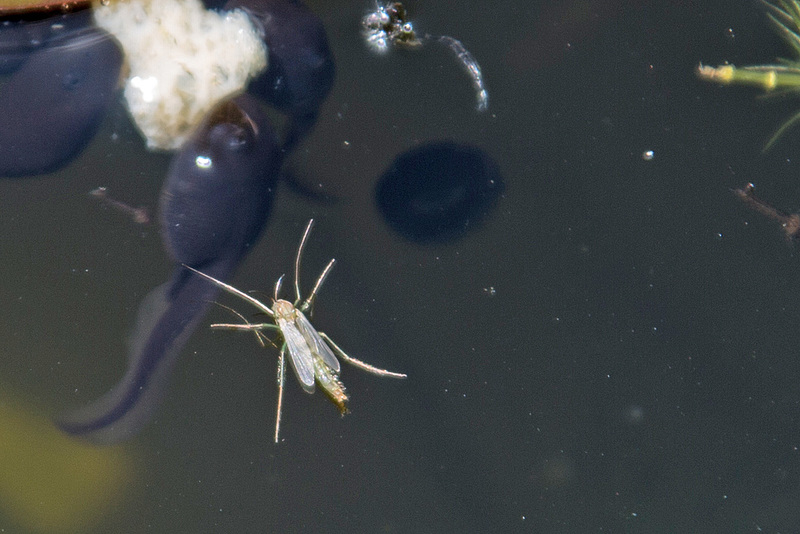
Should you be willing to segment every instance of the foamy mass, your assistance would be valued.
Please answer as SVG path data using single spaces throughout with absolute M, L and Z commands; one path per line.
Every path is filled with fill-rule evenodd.
M 218 12 L 205 9 L 199 0 L 118 0 L 96 4 L 94 10 L 95 24 L 113 35 L 121 43 L 129 70 L 124 83 L 124 94 L 130 113 L 151 149 L 174 150 L 182 145 L 209 110 L 221 100 L 244 89 L 249 80 L 267 67 L 267 48 L 245 11 Z

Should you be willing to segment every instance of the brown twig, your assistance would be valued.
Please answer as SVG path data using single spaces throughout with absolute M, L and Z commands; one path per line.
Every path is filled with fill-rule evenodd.
M 753 183 L 748 183 L 742 188 L 734 189 L 733 193 L 749 207 L 767 217 L 780 223 L 786 237 L 790 241 L 800 237 L 800 214 L 795 213 L 787 215 L 755 196 L 754 191 L 755 187 Z
M 142 224 L 147 224 L 151 221 L 147 208 L 141 207 L 135 208 L 118 200 L 111 198 L 107 195 L 107 188 L 101 186 L 89 192 L 90 196 L 97 198 L 103 203 L 126 214 L 132 218 L 135 223 Z

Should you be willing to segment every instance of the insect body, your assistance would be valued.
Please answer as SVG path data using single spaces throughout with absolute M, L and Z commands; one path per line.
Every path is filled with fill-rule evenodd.
M 270 331 L 277 334 L 282 341 L 278 369 L 278 383 L 279 391 L 274 442 L 278 442 L 281 415 L 286 356 L 299 382 L 306 392 L 313 393 L 317 384 L 324 391 L 337 407 L 342 415 L 348 412 L 347 405 L 348 397 L 339 378 L 340 366 L 336 354 L 345 361 L 368 372 L 381 376 L 396 378 L 407 378 L 406 374 L 392 372 L 375 367 L 349 356 L 324 333 L 316 330 L 305 314 L 311 310 L 315 297 L 334 264 L 334 258 L 329 262 L 318 278 L 309 296 L 304 301 L 301 296 L 299 284 L 299 267 L 303 249 L 313 224 L 313 218 L 307 226 L 300 243 L 295 262 L 295 291 L 296 299 L 294 303 L 279 298 L 283 275 L 279 278 L 275 286 L 273 303 L 271 307 L 232 286 L 188 266 L 183 266 L 228 292 L 245 300 L 270 317 L 275 323 L 250 323 L 238 312 L 233 311 L 244 320 L 244 324 L 211 324 L 212 328 L 253 331 L 262 347 L 266 342 L 274 344 L 263 332 Z

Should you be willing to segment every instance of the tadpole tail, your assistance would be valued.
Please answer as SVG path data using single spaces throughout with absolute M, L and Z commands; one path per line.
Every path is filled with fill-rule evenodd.
M 167 387 L 170 372 L 187 340 L 197 327 L 219 290 L 215 285 L 178 266 L 173 280 L 157 287 L 146 296 L 140 305 L 136 323 L 130 336 L 128 368 L 121 381 L 102 397 L 86 406 L 60 416 L 55 420 L 56 425 L 68 434 L 75 435 L 97 444 L 114 444 L 133 437 L 144 427 L 158 407 Z M 226 261 L 204 267 L 216 277 L 227 280 L 235 266 Z

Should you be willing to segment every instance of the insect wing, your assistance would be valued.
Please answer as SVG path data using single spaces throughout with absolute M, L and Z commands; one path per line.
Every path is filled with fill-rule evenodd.
M 313 362 L 312 349 L 307 342 L 304 336 L 297 327 L 295 322 L 279 317 L 276 321 L 280 329 L 288 348 L 289 356 L 289 361 L 298 379 L 305 391 L 313 394 L 315 387 L 315 375 Z
M 339 374 L 340 368 L 340 363 L 331 350 L 304 314 L 298 310 L 295 323 L 310 349 L 310 350 L 319 355 L 324 363 L 335 372 Z

